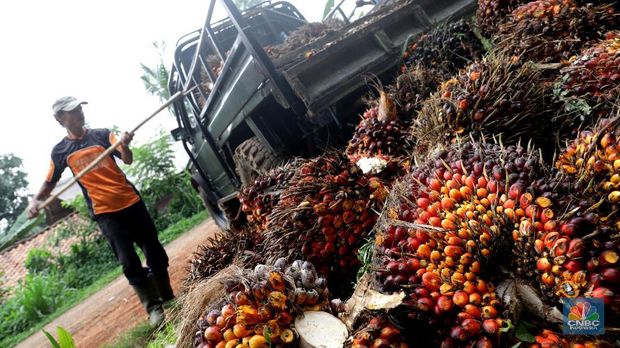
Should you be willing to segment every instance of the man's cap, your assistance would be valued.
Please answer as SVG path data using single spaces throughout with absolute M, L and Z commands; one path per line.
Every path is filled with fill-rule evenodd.
M 79 100 L 74 97 L 68 96 L 57 99 L 52 106 L 54 114 L 56 114 L 61 111 L 71 111 L 83 104 L 87 104 L 87 102 L 85 101 Z

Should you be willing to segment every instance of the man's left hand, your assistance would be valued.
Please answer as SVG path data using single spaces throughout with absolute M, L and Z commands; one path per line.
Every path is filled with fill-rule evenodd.
M 121 141 L 124 146 L 128 146 L 133 139 L 134 134 L 133 132 L 129 133 L 130 132 L 124 132 L 121 138 Z

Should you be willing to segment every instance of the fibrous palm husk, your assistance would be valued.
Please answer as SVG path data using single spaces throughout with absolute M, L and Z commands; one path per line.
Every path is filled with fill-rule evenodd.
M 284 41 L 277 45 L 269 46 L 265 48 L 266 53 L 275 61 L 278 62 L 296 50 L 308 45 L 324 36 L 332 34 L 342 27 L 345 23 L 338 20 L 331 20 L 324 22 L 319 22 L 307 23 L 288 33 Z
M 543 143 L 551 138 L 549 132 L 552 116 L 549 111 L 550 105 L 547 99 L 544 81 L 539 70 L 532 64 L 523 64 L 505 55 L 497 54 L 487 56 L 482 60 L 472 64 L 462 71 L 454 78 L 444 83 L 440 90 L 425 101 L 410 129 L 418 154 L 424 154 L 438 144 L 454 141 L 457 136 L 465 136 L 470 133 L 482 133 L 486 135 L 502 135 L 502 140 L 508 144 L 514 144 L 520 139 L 525 142 L 532 140 Z
M 478 38 L 474 33 L 472 28 L 468 21 L 462 19 L 458 21 L 440 24 L 413 42 L 404 53 L 403 58 L 404 62 L 403 69 L 414 68 L 418 67 L 443 71 L 449 74 L 453 74 L 473 61 L 481 57 L 484 52 L 484 47 Z
M 538 0 L 523 5 L 515 9 L 500 26 L 499 34 L 494 38 L 498 47 L 524 60 L 546 63 L 566 60 L 571 56 L 578 53 L 581 48 L 592 40 L 600 39 L 605 32 L 613 28 L 620 19 L 610 5 L 595 6 L 591 5 L 581 6 L 571 0 Z

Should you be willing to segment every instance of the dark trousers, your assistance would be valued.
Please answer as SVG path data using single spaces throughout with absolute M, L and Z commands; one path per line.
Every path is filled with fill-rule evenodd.
M 103 234 L 108 241 L 116 257 L 122 266 L 123 272 L 131 285 L 139 286 L 145 284 L 149 271 L 156 275 L 161 274 L 166 274 L 168 265 L 168 257 L 157 237 L 157 230 L 143 202 L 139 201 L 129 207 L 117 212 L 99 214 L 95 219 Z M 134 247 L 134 243 L 142 250 L 145 256 L 148 269 L 144 269 Z

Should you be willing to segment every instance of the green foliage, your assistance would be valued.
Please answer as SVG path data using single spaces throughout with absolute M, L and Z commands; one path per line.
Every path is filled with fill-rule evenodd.
M 154 49 L 157 53 L 159 60 L 158 64 L 154 67 L 149 67 L 144 64 L 140 64 L 143 74 L 141 78 L 148 93 L 158 97 L 162 102 L 170 98 L 170 94 L 168 87 L 169 72 L 164 63 L 163 57 L 165 49 L 165 42 L 161 41 L 157 41 L 152 43 Z
M 31 273 L 43 273 L 50 272 L 55 266 L 53 262 L 53 256 L 51 252 L 45 249 L 33 248 L 28 253 L 24 262 L 27 270 Z
M 42 330 L 54 348 L 75 348 L 76 346 L 73 339 L 72 335 L 68 331 L 61 327 L 57 327 L 57 331 L 58 341 L 50 334 L 46 330 Z
M 26 191 L 28 183 L 26 179 L 26 174 L 23 170 L 22 159 L 12 154 L 0 155 L 0 231 L 13 224 L 21 212 L 25 209 L 28 204 L 28 195 Z
M 168 322 L 164 327 L 159 330 L 155 327 L 153 327 L 147 323 L 141 324 L 126 332 L 121 335 L 111 344 L 104 346 L 106 348 L 141 348 L 145 347 L 150 348 L 158 348 L 165 347 L 169 345 L 174 345 L 177 339 L 177 334 L 175 328 L 178 322 Z
M 64 285 L 53 276 L 49 275 L 27 274 L 25 279 L 22 284 L 18 289 L 15 295 L 25 318 L 29 322 L 34 322 L 39 320 L 54 311 L 59 305 L 61 300 L 64 295 Z
M 149 189 L 150 185 L 159 180 L 164 180 L 173 175 L 175 170 L 174 161 L 174 153 L 172 149 L 170 136 L 160 129 L 159 135 L 142 145 L 132 147 L 133 157 L 133 163 L 128 166 L 124 166 L 125 171 L 136 183 L 139 189 L 144 190 Z

